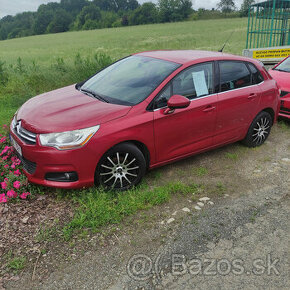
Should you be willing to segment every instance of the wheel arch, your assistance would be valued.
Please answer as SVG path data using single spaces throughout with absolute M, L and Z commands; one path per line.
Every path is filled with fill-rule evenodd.
M 275 113 L 273 109 L 269 107 L 264 109 L 259 113 L 264 112 L 265 112 L 269 113 L 272 119 L 272 126 L 275 122 Z
M 115 145 L 115 146 L 120 144 L 127 143 L 131 143 L 135 145 L 142 153 L 145 159 L 146 163 L 146 168 L 148 171 L 150 164 L 150 152 L 147 146 L 143 143 L 139 141 L 135 140 L 129 140 L 127 141 L 121 142 Z
M 136 146 L 142 153 L 145 159 L 146 163 L 146 169 L 149 169 L 151 158 L 150 152 L 147 146 L 142 142 L 135 140 L 131 139 L 133 140 L 128 140 L 122 141 L 118 143 L 115 144 L 106 151 L 104 153 L 102 156 L 103 156 L 110 150 L 116 146 L 121 144 L 130 143 Z M 99 165 L 101 158 L 98 162 Z

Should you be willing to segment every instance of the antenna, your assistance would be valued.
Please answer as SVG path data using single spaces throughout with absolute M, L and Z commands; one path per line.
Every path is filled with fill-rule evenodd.
M 223 52 L 224 49 L 227 44 L 231 38 L 234 32 L 233 30 L 229 37 L 226 41 L 223 46 L 219 51 L 219 52 Z

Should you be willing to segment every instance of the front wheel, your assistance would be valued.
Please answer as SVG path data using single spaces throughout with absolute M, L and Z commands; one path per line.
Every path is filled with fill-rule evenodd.
M 115 146 L 106 153 L 101 159 L 97 167 L 95 177 L 96 184 L 101 186 L 108 190 L 112 189 L 115 190 L 121 190 L 119 191 L 127 190 L 139 184 L 145 174 L 146 168 L 146 162 L 144 157 L 142 153 L 134 144 L 128 143 L 124 143 Z
M 253 121 L 249 129 L 246 137 L 243 141 L 244 144 L 249 147 L 256 147 L 261 145 L 265 142 L 268 137 L 270 133 L 273 122 L 271 115 L 269 113 L 263 111 L 263 112 L 259 113 Z

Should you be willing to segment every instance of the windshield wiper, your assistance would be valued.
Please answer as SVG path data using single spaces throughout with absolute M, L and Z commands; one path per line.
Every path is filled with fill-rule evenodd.
M 104 102 L 109 103 L 109 101 L 103 97 L 99 95 L 92 91 L 85 89 L 80 88 L 79 90 L 84 93 L 90 96 L 98 99 Z

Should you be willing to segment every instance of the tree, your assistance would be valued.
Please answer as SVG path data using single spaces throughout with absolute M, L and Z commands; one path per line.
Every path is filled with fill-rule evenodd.
M 250 6 L 255 3 L 255 0 L 244 0 L 241 6 L 240 13 L 241 16 L 244 17 L 248 16 Z
M 40 6 L 38 10 L 33 29 L 35 34 L 44 34 L 47 30 L 47 28 L 49 24 L 52 20 L 54 16 L 54 9 L 52 9 L 43 4 L 43 5 Z
M 101 18 L 101 11 L 99 7 L 98 7 L 93 3 L 92 3 L 87 6 L 83 7 L 83 8 L 77 17 L 76 24 L 75 26 L 79 29 L 83 28 L 83 27 L 87 21 L 89 22 L 86 26 L 86 27 L 90 27 L 91 30 L 93 26 L 92 23 L 92 21 L 98 22 Z
M 224 13 L 229 13 L 235 10 L 236 7 L 234 1 L 232 0 L 222 0 L 219 2 L 217 7 Z
M 159 0 L 158 5 L 159 6 L 161 22 L 169 22 L 180 21 L 185 19 L 189 16 L 192 11 L 191 6 L 192 8 L 192 2 L 189 0 Z
M 86 0 L 61 0 L 60 4 L 61 8 L 62 8 L 74 16 L 76 16 L 82 10 L 84 6 L 88 5 L 88 1 Z
M 130 24 L 133 25 L 146 24 L 153 23 L 157 23 L 158 21 L 158 12 L 157 8 L 155 4 L 151 2 L 147 2 L 140 6 L 135 10 L 134 10 L 130 16 L 129 21 Z
M 67 12 L 63 9 L 58 9 L 54 14 L 54 16 L 52 20 L 49 24 L 47 28 L 47 32 L 50 33 L 55 33 L 64 32 L 69 30 L 69 27 L 72 21 L 72 16 Z
M 135 10 L 139 5 L 137 0 L 93 0 L 93 3 L 101 9 L 101 10 L 106 11 L 113 11 L 117 12 L 120 11 L 124 11 Z

